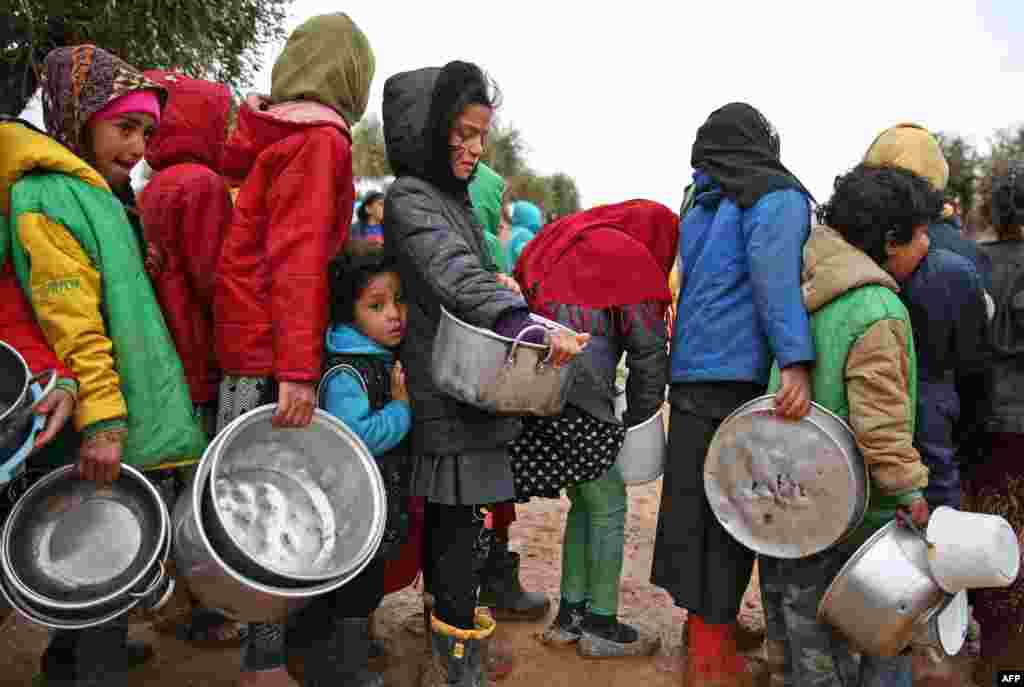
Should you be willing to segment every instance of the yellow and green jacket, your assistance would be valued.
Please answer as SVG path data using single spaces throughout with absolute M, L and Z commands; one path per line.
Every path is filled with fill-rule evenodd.
M 126 464 L 145 469 L 192 462 L 201 457 L 207 441 L 195 420 L 182 367 L 145 270 L 141 247 L 124 209 L 99 172 L 50 137 L 19 122 L 0 122 L 0 265 L 9 257 L 49 344 L 78 378 L 80 389 L 74 419 L 75 428 L 87 437 L 101 430 L 127 429 L 122 459 Z

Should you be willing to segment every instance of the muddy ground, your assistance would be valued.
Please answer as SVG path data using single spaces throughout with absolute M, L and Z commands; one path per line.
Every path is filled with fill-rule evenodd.
M 678 687 L 683 684 L 681 662 L 677 656 L 685 613 L 673 606 L 667 594 L 648 583 L 661 482 L 630 489 L 630 508 L 626 531 L 625 565 L 621 587 L 621 616 L 642 631 L 661 635 L 663 646 L 656 657 L 597 661 L 581 659 L 572 649 L 555 650 L 542 646 L 537 639 L 547 623 L 502 623 L 494 637 L 512 647 L 517 660 L 515 671 L 500 683 L 504 687 L 538 687 L 638 685 L 645 687 Z M 132 628 L 132 636 L 151 642 L 158 650 L 154 660 L 133 674 L 135 684 L 151 687 L 228 687 L 234 685 L 238 674 L 238 650 L 198 649 L 154 630 L 154 619 L 136 618 Z M 520 521 L 513 527 L 513 549 L 523 553 L 523 581 L 529 589 L 546 591 L 553 599 L 557 597 L 560 571 L 560 545 L 568 501 L 536 500 L 519 510 Z M 390 687 L 415 687 L 424 655 L 419 588 L 412 588 L 388 597 L 377 615 L 378 633 L 387 638 L 389 656 L 376 664 L 385 671 Z M 10 615 L 0 630 L 0 685 L 28 685 L 34 673 L 48 633 L 15 615 Z M 748 593 L 740 617 L 746 629 L 743 648 L 755 655 L 760 645 L 761 614 L 755 578 Z M 955 664 L 948 670 L 925 670 L 920 662 L 916 687 L 952 687 L 969 684 Z M 752 682 L 759 687 L 769 685 L 760 663 L 754 662 L 755 673 Z M 180 612 L 185 601 L 177 592 L 165 614 Z

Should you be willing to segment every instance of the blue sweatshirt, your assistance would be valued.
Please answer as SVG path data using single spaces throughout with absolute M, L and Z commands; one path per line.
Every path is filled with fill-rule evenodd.
M 682 220 L 679 246 L 682 280 L 671 352 L 671 383 L 703 383 L 725 381 L 767 383 L 773 357 L 783 367 L 816 360 L 808 315 L 803 304 L 801 290 L 802 249 L 810 230 L 810 211 L 806 195 L 792 188 L 766 194 L 746 212 L 728 199 L 709 176 L 696 172 L 696 203 Z
M 410 431 L 412 422 L 411 406 L 405 401 L 393 400 L 377 412 L 371 410 L 368 396 L 355 376 L 343 372 L 331 376 L 327 381 L 324 391 L 324 409 L 342 421 L 362 439 L 375 457 L 381 456 L 397 446 Z M 329 354 L 365 355 L 383 359 L 389 364 L 393 362 L 393 354 L 370 339 L 352 326 L 345 324 L 333 324 L 326 334 L 326 347 Z

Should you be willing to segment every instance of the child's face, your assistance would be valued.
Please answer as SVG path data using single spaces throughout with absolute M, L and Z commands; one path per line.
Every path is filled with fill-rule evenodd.
M 367 206 L 367 215 L 371 224 L 379 225 L 383 223 L 384 203 L 382 199 L 380 199 Z
M 462 180 L 468 180 L 472 175 L 483 153 L 493 114 L 490 108 L 478 104 L 474 104 L 467 107 L 459 116 L 453 125 L 449 135 L 450 159 L 452 170 L 455 177 Z
M 362 333 L 375 342 L 387 348 L 397 347 L 401 342 L 405 332 L 407 317 L 407 307 L 402 296 L 400 279 L 397 273 L 388 272 L 374 276 L 363 290 L 355 304 L 355 325 Z
M 912 239 L 908 243 L 900 244 L 890 240 L 886 246 L 888 257 L 885 268 L 897 281 L 902 282 L 908 280 L 929 251 L 930 241 L 928 235 L 928 224 L 922 224 L 915 228 Z
M 129 184 L 131 170 L 144 156 L 147 141 L 155 130 L 155 120 L 151 115 L 139 113 L 126 113 L 112 118 L 91 122 L 88 126 L 88 132 L 93 165 L 113 188 L 123 188 Z

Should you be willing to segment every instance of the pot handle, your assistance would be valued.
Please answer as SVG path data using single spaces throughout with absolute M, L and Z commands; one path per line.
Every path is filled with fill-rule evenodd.
M 142 592 L 135 592 L 129 591 L 127 594 L 133 598 L 145 598 L 152 594 L 161 584 L 166 576 L 166 570 L 164 562 L 160 561 L 157 573 L 152 583 Z
M 512 365 L 515 360 L 517 350 L 523 342 L 522 340 L 527 333 L 538 329 L 546 333 L 549 331 L 547 327 L 539 324 L 535 324 L 527 327 L 520 331 L 512 345 L 510 352 L 506 361 L 506 365 Z M 542 363 L 543 365 L 550 360 L 552 353 L 549 345 L 547 356 Z

